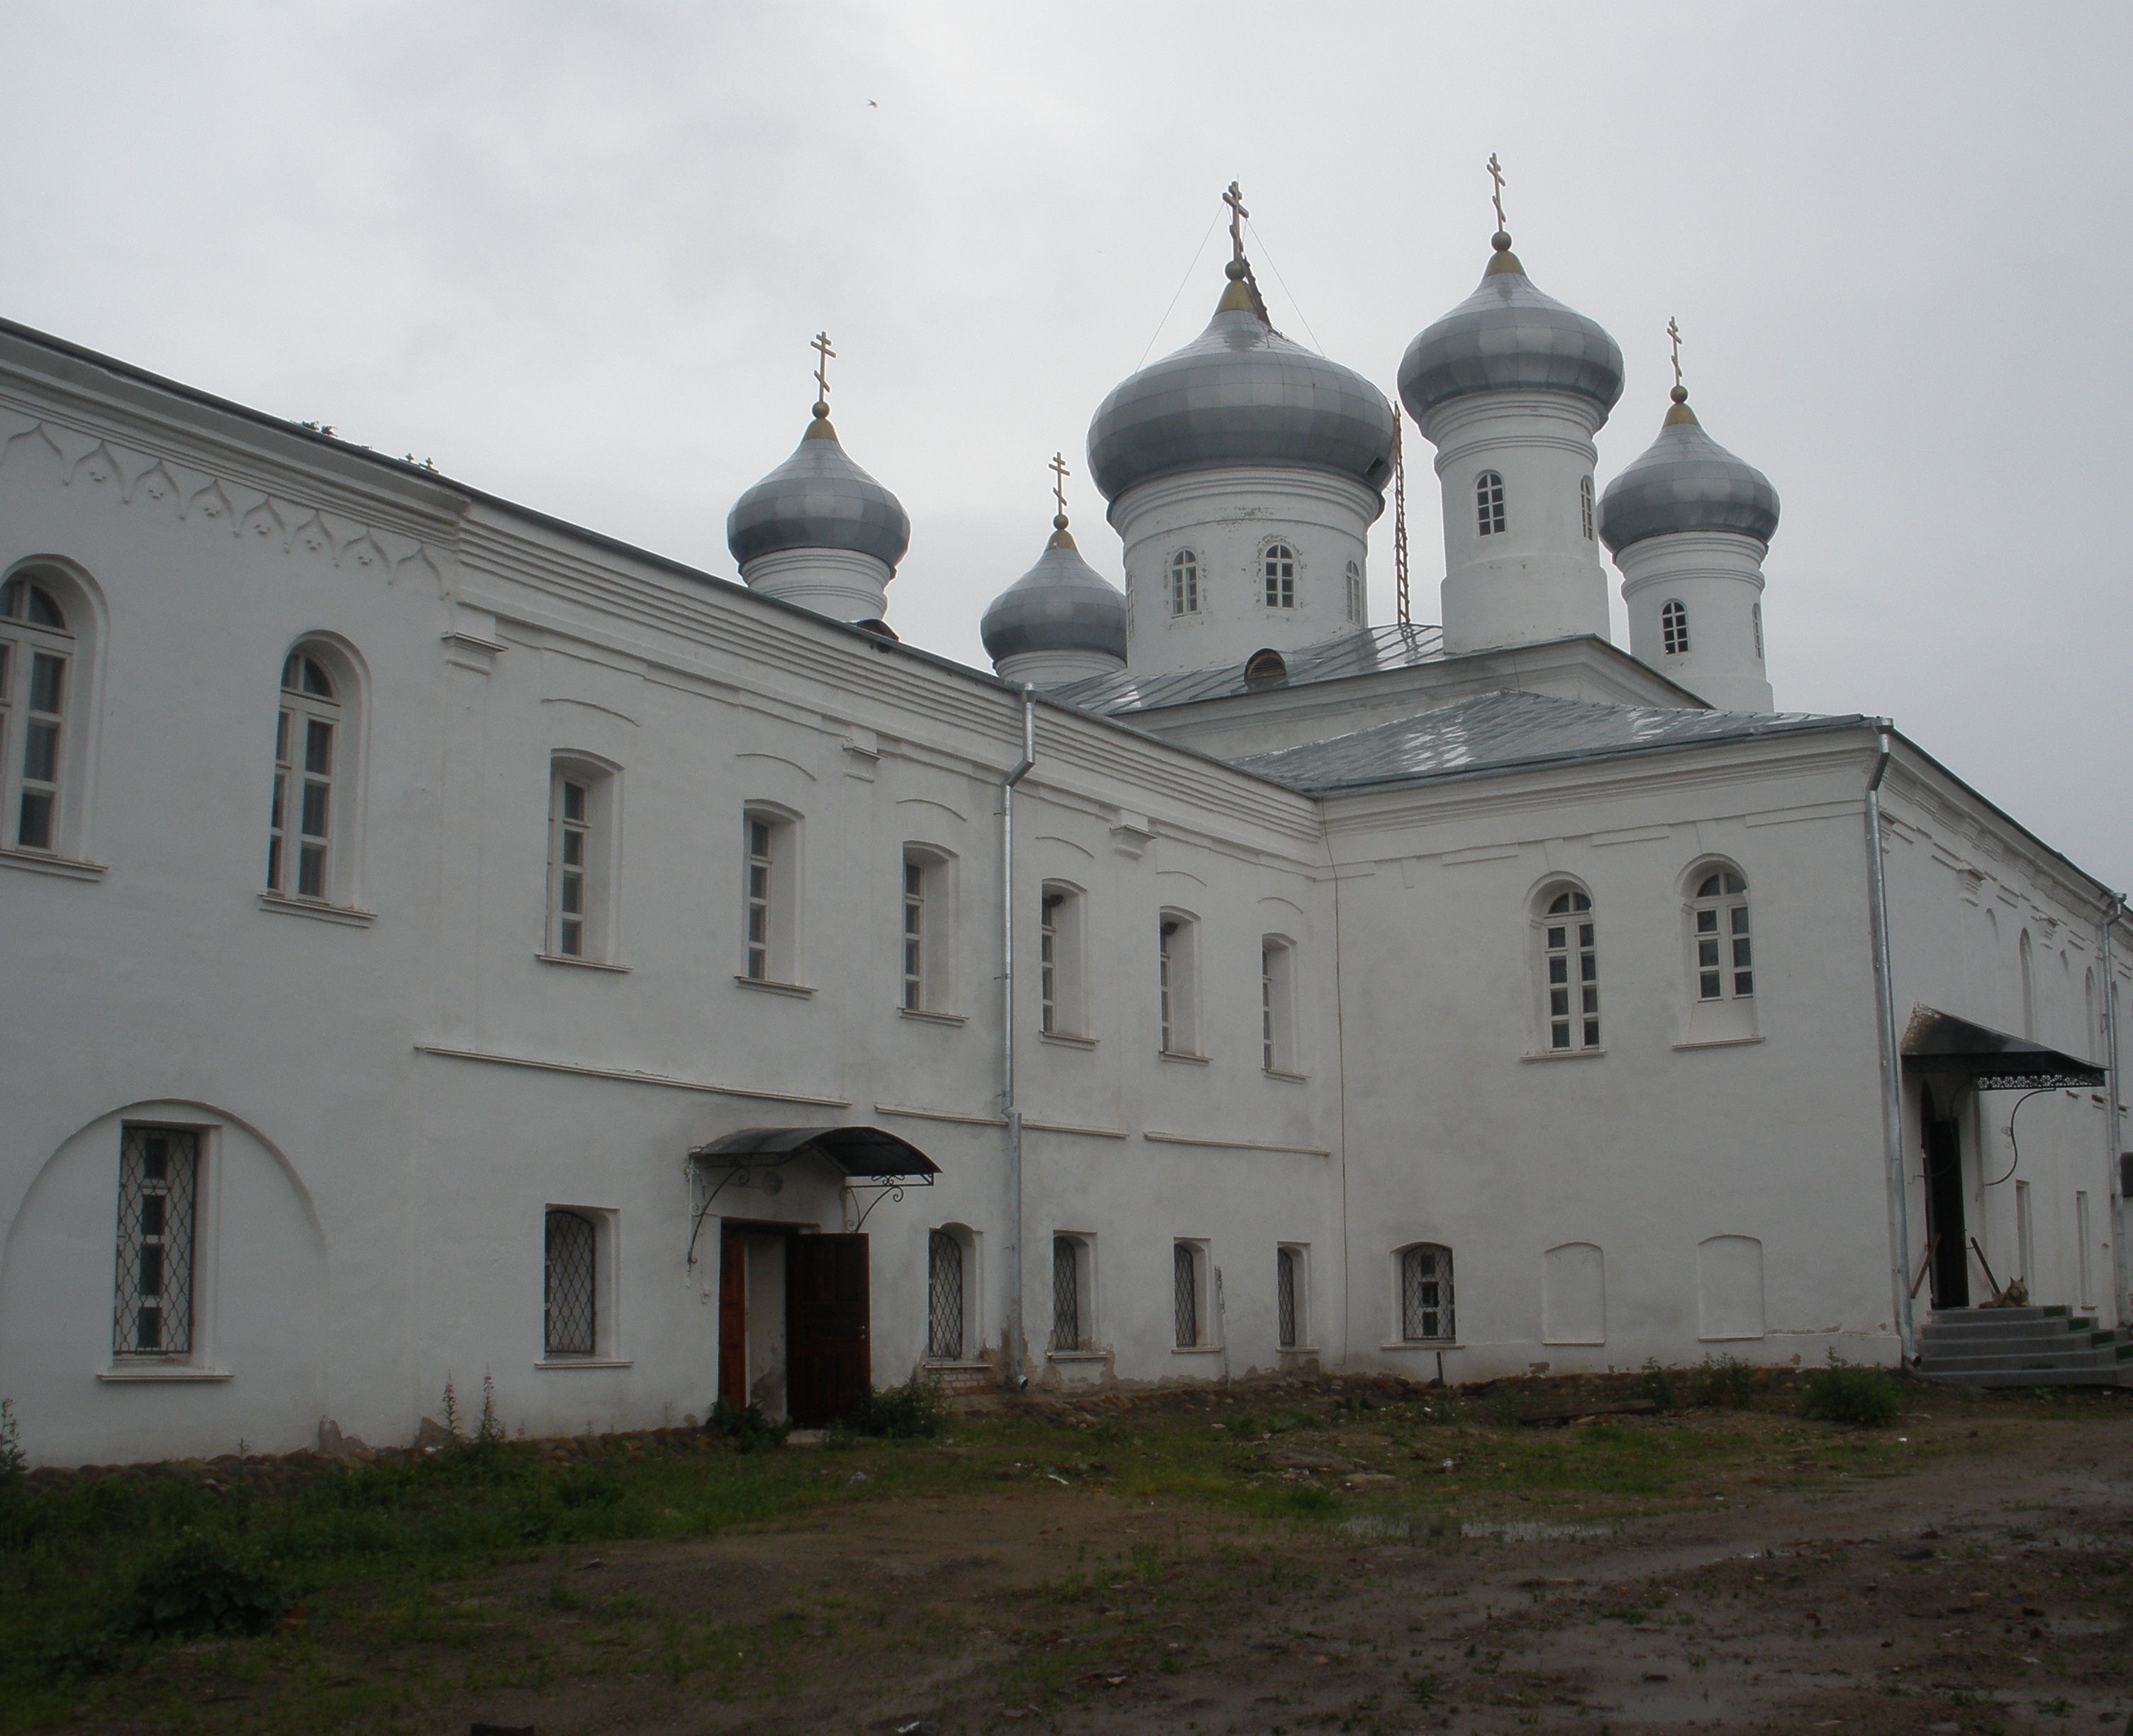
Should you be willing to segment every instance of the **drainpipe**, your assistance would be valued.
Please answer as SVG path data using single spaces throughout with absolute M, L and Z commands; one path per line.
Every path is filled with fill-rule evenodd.
M 1902 1128 L 1901 1073 L 1892 974 L 1885 869 L 1882 846 L 1880 788 L 1891 758 L 1888 719 L 1876 720 L 1878 757 L 1865 793 L 1873 960 L 1878 994 L 1877 1020 L 1881 1075 L 1881 1102 L 1893 1295 L 1902 1361 L 1907 1367 L 1915 1360 L 1916 1343 L 1909 1261 L 1908 1201 Z
M 2121 1329 L 2133 1324 L 2133 1252 L 2126 1247 L 2127 1205 L 2121 1187 L 2121 1140 L 2119 1109 L 2121 1087 L 2112 944 L 2113 929 L 2126 909 L 2125 896 L 2113 894 L 2106 912 L 2102 938 L 2104 1034 L 2107 1049 L 2107 1100 L 2106 1128 L 2107 1198 L 2112 1208 L 2107 1221 L 2111 1229 L 2116 1295 L 2115 1325 Z
M 1008 1125 L 1009 1148 L 1006 1258 L 1008 1358 L 1010 1385 L 1018 1391 L 1028 1385 L 1024 1351 L 1023 1260 L 1023 1127 L 1016 1093 L 1014 846 L 1014 790 L 1034 764 L 1033 688 L 1025 682 L 1022 690 L 1022 757 L 1002 780 L 1002 854 L 1001 860 L 1003 1036 L 1001 1107 Z

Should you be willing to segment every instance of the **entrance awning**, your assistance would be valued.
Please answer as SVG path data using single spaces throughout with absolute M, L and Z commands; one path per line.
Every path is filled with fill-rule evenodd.
M 2100 1088 L 2108 1082 L 2105 1069 L 2048 1047 L 1922 1006 L 1915 1008 L 1899 1045 L 1905 1074 L 1965 1079 L 1980 1091 L 2053 1088 Z
M 691 1160 L 710 1168 L 743 1169 L 782 1166 L 804 1152 L 812 1151 L 837 1167 L 843 1175 L 880 1180 L 917 1181 L 938 1175 L 938 1166 L 920 1150 L 893 1133 L 866 1125 L 840 1127 L 781 1127 L 744 1129 L 721 1136 L 688 1153 Z

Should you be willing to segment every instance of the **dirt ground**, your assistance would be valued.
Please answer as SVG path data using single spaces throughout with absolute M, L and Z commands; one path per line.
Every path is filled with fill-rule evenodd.
M 1502 1497 L 1432 1519 L 1373 1512 L 1370 1430 L 1289 1437 L 1269 1451 L 1269 1474 L 1322 1481 L 1346 1502 L 1327 1522 L 1283 1523 L 1094 1490 L 1050 1473 L 1019 1476 L 995 1492 L 883 1500 L 797 1530 L 620 1546 L 468 1582 L 460 1614 L 489 1613 L 501 1642 L 556 1649 L 553 1684 L 456 1695 L 449 1729 L 475 1719 L 559 1732 L 1245 1732 L 1459 1730 L 2006 1732 L 2133 1729 L 2133 1405 L 2092 1422 L 2040 1423 L 2015 1414 L 1914 1415 L 1890 1434 L 1922 1451 L 1914 1472 L 1866 1481 L 1794 1448 L 1793 1470 L 1831 1473 L 1804 1488 L 1777 1488 L 1767 1472 L 1715 1483 L 1692 1510 L 1611 1519 L 1601 1504 Z M 623 1648 L 597 1685 L 568 1665 L 585 1645 Z M 1756 1416 L 1723 1425 L 1793 1432 L 1789 1419 Z

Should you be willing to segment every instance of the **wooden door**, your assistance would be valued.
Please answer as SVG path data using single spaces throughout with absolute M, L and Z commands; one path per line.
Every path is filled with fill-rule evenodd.
M 718 1396 L 735 1409 L 744 1408 L 748 1401 L 747 1336 L 747 1274 L 745 1246 L 743 1237 L 729 1226 L 721 1235 L 718 1320 Z
M 819 1428 L 850 1415 L 871 1389 L 869 1238 L 864 1234 L 797 1235 L 787 1244 L 787 1406 L 792 1420 L 799 1428 Z

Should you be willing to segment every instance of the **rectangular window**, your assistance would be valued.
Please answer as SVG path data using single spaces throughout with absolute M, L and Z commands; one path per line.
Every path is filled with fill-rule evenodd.
M 1175 1343 L 1180 1348 L 1195 1348 L 1203 1342 L 1203 1315 L 1201 1290 L 1204 1258 L 1201 1251 L 1194 1243 L 1179 1242 L 1173 1245 L 1173 1294 Z
M 1165 1054 L 1196 1055 L 1199 1053 L 1196 998 L 1195 923 L 1182 916 L 1164 916 L 1159 923 L 1158 975 L 1160 1049 Z
M 595 1355 L 598 1342 L 598 1227 L 591 1215 L 575 1210 L 551 1207 L 546 1213 L 544 1278 L 544 1354 L 550 1357 L 589 1357 Z
M 117 1260 L 113 1348 L 117 1356 L 172 1356 L 190 1354 L 192 1347 L 193 1297 L 200 1136 L 195 1130 L 128 1126 L 123 1132 L 118 1211 Z
M 1050 1348 L 1056 1352 L 1073 1353 L 1086 1349 L 1081 1280 L 1084 1246 L 1076 1237 L 1059 1235 L 1053 1240 L 1053 1271 L 1052 1322 Z
M 1294 959 L 1293 948 L 1285 942 L 1269 939 L 1263 942 L 1261 960 L 1261 1009 L 1263 1069 L 1267 1072 L 1288 1073 L 1295 1071 L 1293 994 Z
M 1550 1049 L 1557 1050 L 1598 1047 L 1599 1039 L 1596 952 L 1592 922 L 1550 923 L 1544 930 Z M 1582 1043 L 1573 1044 L 1573 1036 L 1582 1036 Z
M 962 1241 L 953 1231 L 936 1229 L 929 1232 L 928 1357 L 935 1359 L 957 1360 L 963 1357 L 965 1342 L 965 1256 Z
M 907 858 L 903 863 L 903 1005 L 906 1010 L 922 1010 L 925 1005 L 925 932 L 926 870 L 923 864 Z
M 39 649 L 32 653 L 28 687 L 17 836 L 20 848 L 43 851 L 53 849 L 56 828 L 60 730 L 65 658 Z
M 1400 1256 L 1402 1338 L 1408 1341 L 1451 1340 L 1454 1336 L 1452 1287 L 1452 1257 L 1448 1248 L 1426 1245 L 1406 1249 Z
M 1293 1349 L 1302 1343 L 1302 1250 L 1283 1246 L 1277 1250 L 1277 1314 L 1278 1342 L 1281 1348 Z
M 1180 926 L 1172 921 L 1162 923 L 1159 936 L 1158 968 L 1160 1044 L 1163 1052 L 1174 1052 L 1173 999 L 1172 986 L 1173 959 L 1172 943 Z
M 747 822 L 746 975 L 752 980 L 763 981 L 769 978 L 772 882 L 772 826 L 768 821 L 751 817 Z
M 1057 915 L 1064 895 L 1047 893 L 1041 901 L 1039 947 L 1040 1030 L 1049 1034 L 1057 1030 Z
M 587 878 L 590 864 L 590 812 L 589 784 L 566 774 L 559 779 L 559 805 L 557 825 L 556 951 L 563 957 L 579 957 L 585 955 L 585 920 L 588 910 Z

